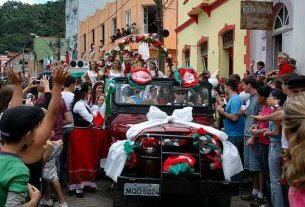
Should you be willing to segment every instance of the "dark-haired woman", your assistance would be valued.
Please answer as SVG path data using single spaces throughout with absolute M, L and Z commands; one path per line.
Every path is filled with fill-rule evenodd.
M 74 122 L 74 126 L 79 127 L 89 127 L 91 124 L 93 120 L 93 117 L 91 109 L 88 104 L 87 101 L 90 93 L 91 87 L 89 84 L 85 83 L 83 84 L 82 84 L 80 89 L 76 90 L 75 91 L 74 99 L 72 103 L 73 114 Z

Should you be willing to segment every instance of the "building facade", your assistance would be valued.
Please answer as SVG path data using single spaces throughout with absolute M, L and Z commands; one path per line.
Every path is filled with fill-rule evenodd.
M 303 14 L 305 6 L 305 0 L 273 0 L 273 10 L 274 15 L 273 22 L 273 29 L 271 30 L 251 31 L 250 35 L 251 43 L 251 59 L 257 61 L 261 60 L 265 62 L 267 70 L 277 69 L 277 56 L 278 52 L 284 52 L 288 53 L 290 57 L 294 58 L 297 62 L 297 72 L 301 74 L 305 74 L 305 61 L 304 57 L 305 51 L 305 44 L 301 44 L 304 40 L 305 28 L 305 21 L 301 18 L 300 18 Z
M 237 73 L 243 75 L 247 66 L 249 66 L 250 60 L 250 31 L 240 29 L 240 0 L 184 0 L 182 1 L 178 1 L 178 26 L 176 30 L 177 34 L 178 65 L 185 66 L 191 66 L 199 73 L 206 70 L 213 72 L 221 68 L 220 76 L 227 77 L 233 73 Z
M 66 39 L 68 47 L 69 49 L 70 47 L 71 52 L 77 53 L 77 49 L 78 47 L 77 43 L 78 37 L 78 27 L 79 21 L 82 21 L 87 18 L 87 16 L 93 15 L 96 11 L 98 9 L 104 8 L 107 2 L 111 2 L 114 0 L 88 0 L 84 1 L 80 0 L 66 0 L 66 7 L 65 11 L 66 17 Z
M 100 41 L 104 42 L 106 52 L 109 50 L 114 48 L 118 40 L 112 43 L 110 36 L 114 35 L 118 29 L 127 29 L 127 25 L 131 25 L 132 23 L 136 23 L 137 34 L 157 33 L 156 19 L 157 15 L 156 10 L 157 8 L 154 0 L 117 0 L 117 1 L 109 3 L 101 10 L 97 10 L 94 15 L 90 16 L 79 24 L 79 35 L 78 44 L 79 46 L 78 55 L 84 57 L 89 60 L 88 56 L 90 52 L 90 45 L 95 44 L 95 54 L 97 54 L 99 49 Z M 169 36 L 163 39 L 165 46 L 169 49 L 169 53 L 176 59 L 176 37 L 175 30 L 177 26 L 177 12 L 176 8 L 177 4 L 177 0 L 169 1 L 164 5 L 163 22 L 163 28 L 169 30 Z M 131 45 L 131 49 L 137 50 L 137 45 Z M 100 56 L 95 55 L 93 59 L 98 60 Z M 150 54 L 157 55 L 153 50 Z
M 35 51 L 35 55 L 33 59 L 35 64 L 34 65 L 34 72 L 35 74 L 39 74 L 44 72 L 48 70 L 46 65 L 52 62 L 59 60 L 65 61 L 65 57 L 67 49 L 67 44 L 64 38 L 59 39 L 55 37 L 45 37 L 35 36 L 33 42 L 33 50 Z

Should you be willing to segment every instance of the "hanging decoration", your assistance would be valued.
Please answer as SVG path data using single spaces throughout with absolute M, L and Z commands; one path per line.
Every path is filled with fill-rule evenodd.
M 131 64 L 132 66 L 132 62 L 140 62 L 143 66 L 145 62 L 142 56 L 142 55 L 137 52 L 134 52 L 130 50 L 129 44 L 134 43 L 148 43 L 148 46 L 159 50 L 159 54 L 161 58 L 162 58 L 166 61 L 169 68 L 172 68 L 173 64 L 173 60 L 171 54 L 169 54 L 167 48 L 156 38 L 156 34 L 150 34 L 146 35 L 143 34 L 139 35 L 130 35 L 124 38 L 118 43 L 116 47 L 108 52 L 104 55 L 103 60 L 105 62 L 110 62 L 112 63 L 120 54 L 124 54 L 126 58 L 130 59 Z M 107 64 L 106 65 L 106 69 L 112 66 Z
M 175 80 L 179 83 L 181 87 L 187 88 L 191 88 L 197 86 L 199 82 L 197 78 L 197 74 L 193 68 L 189 67 L 184 67 L 186 68 L 179 68 L 175 70 L 174 75 Z
M 126 76 L 128 81 L 130 85 L 131 86 L 140 89 L 145 89 L 145 87 L 152 79 L 152 77 L 148 69 L 144 68 L 137 68 L 139 69 L 134 69 L 130 70 L 130 71 Z

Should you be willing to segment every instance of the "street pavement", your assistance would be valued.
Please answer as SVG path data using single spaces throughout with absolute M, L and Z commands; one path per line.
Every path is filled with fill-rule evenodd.
M 78 198 L 74 195 L 70 195 L 67 190 L 66 188 L 65 190 L 65 196 L 66 200 L 68 203 L 69 207 L 112 207 L 113 202 L 112 201 L 112 194 L 111 185 L 112 183 L 110 179 L 104 178 L 100 178 L 97 182 L 98 189 L 96 191 L 92 192 L 85 192 L 84 197 L 82 198 Z M 248 207 L 250 206 L 249 202 L 244 201 L 240 199 L 240 195 L 232 197 L 231 207 Z M 138 206 L 132 203 L 131 203 L 130 207 L 134 206 Z M 161 206 L 159 205 L 152 205 L 155 206 Z

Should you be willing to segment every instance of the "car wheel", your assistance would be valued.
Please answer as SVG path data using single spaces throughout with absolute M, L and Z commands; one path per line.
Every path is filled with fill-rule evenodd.
M 231 195 L 229 194 L 227 195 L 213 196 L 211 200 L 210 201 L 210 202 L 213 201 L 211 202 L 215 204 L 211 206 L 220 207 L 230 207 L 231 205 Z
M 128 205 L 128 201 L 126 197 L 124 197 L 124 196 L 117 188 L 116 186 L 113 193 L 113 207 L 127 207 Z
M 231 205 L 231 195 L 229 194 L 227 195 L 211 196 L 209 197 L 201 198 L 201 202 L 199 203 L 204 204 L 201 206 L 212 207 L 230 207 Z

